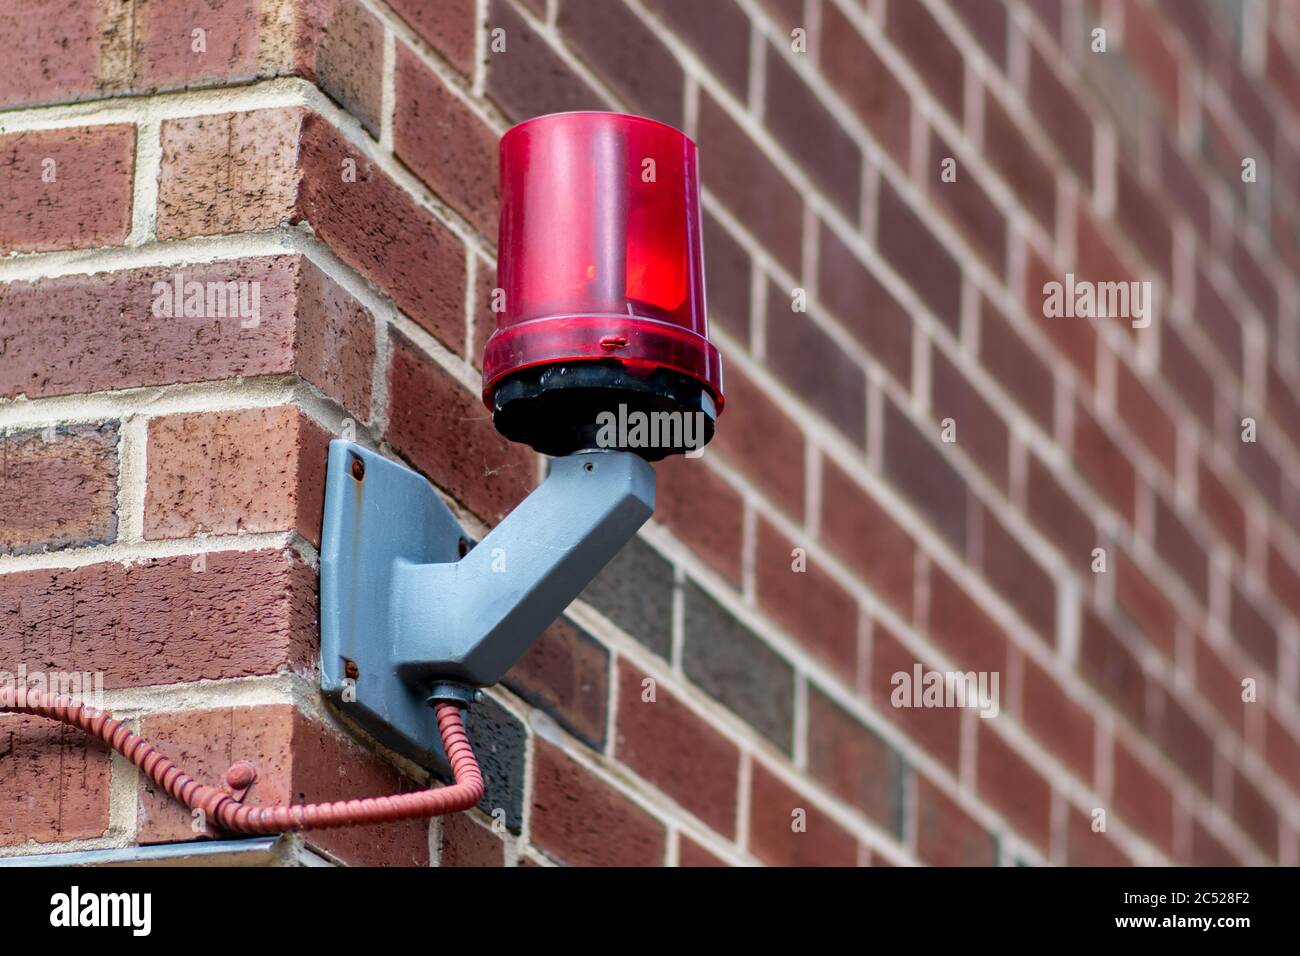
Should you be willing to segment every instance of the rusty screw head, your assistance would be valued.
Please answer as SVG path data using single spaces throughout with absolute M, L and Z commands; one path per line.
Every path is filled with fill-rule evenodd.
M 351 464 L 351 473 L 353 478 L 359 482 L 364 480 L 365 468 L 364 462 L 358 457 L 353 457 Z
M 353 660 L 346 660 L 344 666 L 344 671 L 345 677 L 354 680 L 358 679 L 360 675 L 359 667 Z
M 232 765 L 228 770 L 225 776 L 225 783 L 232 790 L 241 791 L 250 787 L 256 778 L 256 770 L 250 762 L 240 761 Z

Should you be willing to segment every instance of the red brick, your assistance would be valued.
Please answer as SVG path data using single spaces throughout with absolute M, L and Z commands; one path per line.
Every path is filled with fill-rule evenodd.
M 1176 122 L 1180 107 L 1180 68 L 1179 59 L 1166 38 L 1166 32 L 1153 8 L 1135 0 L 1123 0 L 1123 44 L 1130 61 L 1145 75 L 1147 82 L 1162 100 L 1170 122 Z
M 1116 414 L 1141 441 L 1170 480 L 1175 477 L 1177 466 L 1177 425 L 1174 418 L 1157 400 L 1145 382 L 1120 361 L 1115 361 L 1116 373 Z
M 1189 712 L 1178 699 L 1161 687 L 1159 694 L 1160 724 L 1155 739 L 1166 754 L 1205 795 L 1213 797 L 1214 752 L 1215 748 L 1213 738 Z
M 1279 370 L 1274 360 L 1270 360 L 1267 367 L 1267 399 L 1270 412 L 1275 421 L 1279 422 L 1287 432 L 1294 444 L 1300 445 L 1300 423 L 1292 420 L 1300 414 L 1300 403 L 1295 392 Z
M 722 224 L 706 210 L 703 214 L 703 244 L 709 263 L 705 274 L 709 324 L 713 328 L 722 328 L 735 337 L 741 348 L 747 348 L 750 341 L 751 329 L 751 287 L 752 265 L 749 254 Z M 728 388 L 736 370 L 734 365 L 728 365 L 726 371 Z
M 444 0 L 434 5 L 421 0 L 390 0 L 388 5 L 412 26 L 417 34 L 445 57 L 465 76 L 471 76 L 474 68 L 475 29 L 475 0 Z
M 161 132 L 162 168 L 158 186 L 158 238 L 166 239 L 270 229 L 290 221 L 299 185 L 297 154 L 303 111 L 294 107 L 163 120 Z
M 1232 816 L 1238 824 L 1270 860 L 1277 860 L 1279 841 L 1279 820 L 1277 811 L 1259 789 L 1254 781 L 1237 767 L 1232 776 Z
M 76 568 L 12 572 L 0 577 L 0 661 L 41 661 L 42 669 L 75 672 L 103 672 L 105 688 L 159 685 L 277 673 L 281 669 L 310 666 L 318 639 L 316 575 L 309 567 L 279 551 L 250 551 L 149 559 L 128 565 L 105 563 Z
M 930 412 L 933 419 L 942 426 L 943 420 L 951 418 L 955 424 L 956 447 L 971 458 L 1005 495 L 1009 479 L 1009 430 L 1003 418 L 940 348 L 932 347 L 930 351 L 931 363 L 931 389 Z
M 1091 189 L 1093 178 L 1093 131 L 1091 118 L 1073 91 L 1059 77 L 1040 52 L 1031 43 L 1029 61 L 1028 100 L 1030 109 L 1054 143 L 1067 164 L 1074 169 L 1086 189 Z
M 1284 725 L 1275 712 L 1270 710 L 1267 714 L 1265 742 L 1265 754 L 1275 773 L 1287 783 L 1296 793 L 1300 794 L 1300 739 Z
M 1274 596 L 1294 615 L 1300 617 L 1300 572 L 1294 568 L 1284 555 L 1275 540 L 1270 542 L 1268 553 L 1268 580 Z
M 679 833 L 678 866 L 695 868 L 708 867 L 724 867 L 729 865 L 723 860 L 688 837 Z
M 962 20 L 965 26 L 984 49 L 996 66 L 1005 67 L 1006 57 L 1007 11 L 1003 0 L 968 0 L 953 6 L 953 10 Z
M 1231 588 L 1229 619 L 1230 630 L 1238 645 L 1243 648 L 1257 661 L 1271 668 L 1277 666 L 1279 641 L 1277 630 L 1254 601 L 1248 598 L 1235 583 Z
M 792 634 L 816 656 L 851 684 L 855 679 L 857 664 L 857 638 L 859 611 L 856 599 L 835 582 L 816 559 L 803 550 L 801 570 L 795 570 L 794 550 L 800 546 L 788 539 L 766 520 L 760 519 L 755 566 L 758 605 L 781 626 Z
M 923 4 L 905 3 L 890 3 L 887 9 L 885 29 L 889 38 L 908 58 L 932 93 L 947 109 L 952 116 L 960 120 L 963 114 L 965 72 L 962 55 L 941 24 L 932 17 Z
M 1089 388 L 1096 384 L 1097 348 L 1097 332 L 1092 320 L 1079 318 L 1051 317 L 1044 315 L 1048 283 L 1065 283 L 1065 273 L 1059 273 L 1040 258 L 1033 250 L 1026 247 L 1027 261 L 1024 301 L 1026 314 L 1052 344 L 1059 354 L 1066 359 Z
M 916 663 L 928 669 L 927 663 L 919 660 L 880 622 L 872 622 L 870 680 L 867 696 L 873 707 L 952 771 L 956 772 L 960 755 L 961 711 L 955 708 L 895 707 L 891 699 L 895 686 L 892 679 L 894 674 L 902 673 L 912 678 Z
M 1030 517 L 1045 535 L 1064 556 L 1068 565 L 1080 573 L 1091 574 L 1092 550 L 1099 545 L 1096 529 L 1087 511 L 1074 500 L 1057 478 L 1039 458 L 1031 455 L 1029 459 L 1027 497 L 1027 510 Z
M 1076 401 L 1074 416 L 1073 461 L 1078 470 L 1089 482 L 1100 496 L 1104 499 L 1131 525 L 1135 519 L 1137 480 L 1134 465 L 1097 418 L 1080 402 Z
M 260 56 L 260 12 L 257 0 L 227 0 L 215 4 L 197 0 L 176 0 L 166 3 L 147 1 L 133 4 L 133 21 L 129 27 L 132 38 L 133 77 L 136 88 L 171 88 L 212 83 L 217 80 L 246 81 L 257 76 Z M 195 50 L 194 29 L 203 29 L 203 50 Z
M 688 459 L 678 456 L 656 464 L 657 481 L 655 519 L 670 529 L 711 566 L 735 584 L 741 581 L 741 555 L 744 503 L 741 495 L 701 459 Z
M 823 461 L 822 515 L 821 520 L 822 537 L 883 601 L 908 619 L 912 618 L 915 544 L 910 536 L 874 498 L 870 496 L 845 473 L 829 461 Z
M 319 547 L 328 440 L 330 436 L 292 405 L 212 413 L 187 413 L 150 419 L 144 533 L 150 539 L 191 537 L 198 534 L 231 534 L 297 530 Z
M 320 117 L 309 113 L 303 121 L 299 153 L 302 177 L 297 199 L 295 219 L 309 222 L 318 237 L 328 244 L 344 261 L 386 292 L 400 309 L 458 353 L 464 349 L 466 264 L 464 247 L 458 239 L 381 170 L 347 144 L 343 137 Z M 356 182 L 342 182 L 340 172 L 348 158 L 356 163 Z
M 0 107 L 6 108 L 40 102 L 65 102 L 94 95 L 105 81 L 99 76 L 101 59 L 105 60 L 110 38 L 115 38 L 118 25 L 104 21 L 99 0 L 68 0 L 57 5 L 46 3 L 35 16 L 29 7 L 14 5 L 0 11 L 0 36 L 7 38 L 6 55 L 0 62 Z
M 4 715 L 0 717 L 0 778 L 6 782 L 0 793 L 0 846 L 11 846 L 28 841 L 41 843 L 102 837 L 109 828 L 110 752 L 105 746 L 77 730 L 36 716 Z M 9 667 L 17 658 L 5 654 L 3 659 Z
M 1048 853 L 1051 837 L 1051 817 L 1052 789 L 1046 778 L 1034 770 L 1028 761 L 1018 754 L 991 728 L 992 720 L 978 719 L 977 793 L 1009 821 L 1015 829 L 1043 852 Z
M 379 67 L 383 59 L 383 28 L 379 20 L 364 8 L 358 0 L 327 0 L 323 5 L 304 5 L 303 12 L 321 14 L 321 22 L 311 24 L 311 39 L 314 43 L 314 76 L 322 90 L 358 117 L 365 129 L 377 139 L 381 123 L 383 71 Z M 300 40 L 300 44 L 312 41 Z
M 0 527 L 0 553 L 19 554 L 111 543 L 117 536 L 118 461 L 117 456 L 118 429 L 114 423 L 98 423 L 0 434 L 0 513 L 5 515 L 4 527 Z
M 525 446 L 509 443 L 496 432 L 487 409 L 398 332 L 391 333 L 391 359 L 388 373 L 390 408 L 387 438 L 399 453 L 485 520 L 495 523 L 528 494 L 535 482 L 534 454 Z
M 794 866 L 855 866 L 857 859 L 856 840 L 820 808 L 788 786 L 760 763 L 753 765 L 750 798 L 749 849 L 754 855 L 769 865 Z
M 866 370 L 804 312 L 794 310 L 791 294 L 772 283 L 768 287 L 766 345 L 769 365 L 791 388 L 800 399 L 808 404 L 853 443 L 866 450 Z
M 1174 237 L 1170 221 L 1154 197 L 1124 162 L 1119 162 L 1116 176 L 1116 218 L 1120 225 L 1127 231 L 1137 247 L 1167 281 L 1172 275 L 1172 265 Z
M 1034 349 L 1030 348 L 999 310 L 985 298 L 981 298 L 978 355 L 991 376 L 1045 432 L 1051 433 L 1054 426 L 1054 379 L 1047 365 Z
M 552 623 L 508 672 L 503 680 L 506 685 L 530 703 L 547 711 L 566 729 L 596 749 L 604 749 L 609 687 L 609 651 L 589 635 L 563 617 Z
M 1088 785 L 1093 781 L 1095 738 L 1094 721 L 1089 709 L 1073 699 L 1053 676 L 1030 659 L 1021 655 L 1023 668 L 1020 718 L 1028 730 L 1066 767 Z
M 309 260 L 298 258 L 299 273 L 295 341 L 296 350 L 295 363 L 298 373 L 363 421 L 369 420 L 372 381 L 376 347 L 374 321 L 367 310 Z
M 810 687 L 808 699 L 808 769 L 810 774 L 843 800 L 895 835 L 901 837 L 903 821 L 903 786 L 904 764 L 899 754 L 882 739 L 816 688 Z
M 1202 636 L 1198 636 L 1196 642 L 1195 669 L 1197 686 L 1200 692 L 1232 729 L 1240 736 L 1244 731 L 1246 706 L 1251 706 L 1242 700 L 1242 679 L 1252 675 L 1239 672 L 1237 668 L 1229 666 L 1222 656 Z
M 926 428 L 935 438 L 929 438 L 893 400 L 884 399 L 883 472 L 904 497 L 910 501 L 958 553 L 964 553 L 967 542 L 969 508 L 966 481 L 954 466 L 948 445 L 939 440 L 940 429 L 932 426 Z
M 1157 496 L 1155 514 L 1155 541 L 1156 551 L 1187 585 L 1195 596 L 1203 602 L 1208 602 L 1209 560 L 1208 554 L 1186 522 L 1163 497 Z
M 782 411 L 766 390 L 735 367 L 727 367 L 726 374 L 727 405 L 708 453 L 716 449 L 720 455 L 738 466 L 790 516 L 798 520 L 804 515 L 805 477 L 805 437 L 799 425 Z
M 1142 730 L 1146 725 L 1146 678 L 1141 663 L 1121 638 L 1089 608 L 1084 608 L 1079 651 L 1079 674 L 1113 704 L 1136 727 Z
M 1215 424 L 1215 379 L 1188 347 L 1182 334 L 1174 329 L 1172 322 L 1164 320 L 1161 324 L 1160 339 L 1160 368 L 1166 379 L 1190 410 L 1207 429 L 1213 429 Z
M 982 528 L 982 569 L 988 581 L 1049 646 L 1055 644 L 1057 599 L 1056 582 L 1022 544 L 1020 535 L 1008 529 L 986 509 L 981 508 Z
M 497 173 L 497 134 L 460 99 L 403 43 L 397 50 L 393 147 L 397 157 L 452 206 L 462 213 L 485 236 L 495 244 L 498 218 Z
M 1069 812 L 1066 845 L 1066 864 L 1070 866 L 1132 866 L 1132 860 L 1117 847 L 1115 843 L 1104 831 L 1099 832 L 1092 830 L 1092 816 L 1071 808 Z
M 779 48 L 769 45 L 765 59 L 765 89 L 764 123 L 784 149 L 803 169 L 811 182 L 827 196 L 850 222 L 857 222 L 861 206 L 862 153 L 855 141 L 841 126 L 819 95 L 812 90 L 789 63 Z
M 489 0 L 487 25 L 489 45 L 494 31 L 502 30 L 506 45 L 504 51 L 488 51 L 486 91 L 515 121 L 553 112 L 608 108 L 608 104 L 560 59 L 507 0 Z
M 951 656 L 958 667 L 1005 674 L 1007 659 L 1007 639 L 998 624 L 985 613 L 978 602 L 965 591 L 943 570 L 932 564 L 930 569 L 929 592 L 929 637 Z
M 559 862 L 570 865 L 607 866 L 662 866 L 666 847 L 666 833 L 663 825 L 620 793 L 598 779 L 552 744 L 537 739 L 534 752 L 531 815 L 532 844 Z
M 714 99 L 703 92 L 700 97 L 697 137 L 701 156 L 707 158 L 702 167 L 703 184 L 771 253 L 785 268 L 798 275 L 801 268 L 802 248 L 803 202 L 800 195 Z
M 363 420 L 369 417 L 374 343 L 373 321 L 367 311 L 311 263 L 297 255 L 61 277 L 0 285 L 0 336 L 6 341 L 6 361 L 0 368 L 0 396 L 36 398 L 80 392 L 297 372 Z M 237 282 L 258 289 L 256 322 L 236 314 L 193 316 L 155 314 L 154 306 L 163 298 L 170 311 L 174 297 L 162 289 L 173 288 L 179 276 L 183 286 L 195 281 L 207 288 Z M 48 342 L 62 342 L 57 354 L 50 353 Z
M 936 129 L 931 128 L 929 196 L 936 206 L 943 210 L 996 277 L 1005 274 L 1007 249 L 1007 222 L 1005 216 L 973 174 L 973 168 L 962 163 L 957 154 Z M 955 160 L 955 181 L 940 180 L 939 165 L 949 159 Z
M 997 864 L 997 844 L 995 838 L 963 810 L 960 805 L 938 789 L 926 778 L 918 775 L 916 782 L 917 826 L 917 854 L 923 862 L 936 866 L 993 866 Z
M 482 369 L 484 352 L 488 339 L 496 330 L 499 312 L 493 310 L 497 280 L 497 269 L 484 259 L 477 259 L 475 277 L 475 307 L 472 352 L 472 358 L 476 367 Z
M 439 866 L 460 868 L 467 867 L 504 867 L 504 845 L 501 839 L 488 827 L 475 822 L 468 813 L 457 813 L 441 817 L 440 824 L 442 833 Z
M 901 385 L 908 386 L 911 381 L 913 321 L 900 304 L 845 244 L 823 222 L 819 235 L 818 297 L 835 315 L 838 320 Z M 733 370 L 728 368 L 729 383 Z
M 1207 189 L 1187 157 L 1183 156 L 1176 141 L 1175 131 L 1167 130 L 1160 135 L 1159 170 L 1162 184 L 1174 208 L 1189 218 L 1201 237 L 1209 238 L 1211 231 L 1212 203 Z
M 1114 749 L 1114 808 L 1123 820 L 1164 852 L 1171 853 L 1173 849 L 1174 819 L 1173 793 L 1170 787 L 1149 769 L 1148 761 L 1134 753 L 1122 743 L 1116 742 Z
M 1191 857 L 1188 862 L 1195 866 L 1206 867 L 1226 867 L 1243 865 L 1243 861 L 1217 839 L 1198 818 L 1194 823 Z
M 131 229 L 133 174 L 136 131 L 134 125 L 118 124 L 87 127 L 31 131 L 0 135 L 0 198 L 0 255 L 16 252 L 41 252 L 123 244 Z
M 953 331 L 957 331 L 960 319 L 962 274 L 962 267 L 927 226 L 922 215 L 908 205 L 888 183 L 881 181 L 878 199 L 877 242 L 881 255 L 893 266 L 940 321 Z
M 562 0 L 557 11 L 556 28 L 566 44 L 580 55 L 586 62 L 634 111 L 677 127 L 682 126 L 685 81 L 682 68 L 661 37 L 623 4 L 591 2 L 587 0 Z
M 1125 551 L 1115 547 L 1109 552 L 1114 564 L 1109 570 L 1115 575 L 1115 600 L 1151 644 L 1169 659 L 1173 659 L 1180 616 L 1175 605 L 1150 578 L 1142 567 Z
M 857 114 L 862 122 L 902 168 L 908 168 L 910 148 L 911 102 L 905 87 L 865 41 L 836 5 L 828 4 L 823 7 L 818 53 L 821 70 L 832 87 Z
M 1240 557 L 1246 557 L 1246 514 L 1236 494 L 1218 475 L 1202 456 L 1198 463 L 1197 491 L 1199 511 L 1208 519 Z
M 1050 232 L 1055 227 L 1056 187 L 1054 170 L 1031 145 L 1025 135 L 994 93 L 986 87 L 984 94 L 984 118 L 983 143 L 988 159 L 1014 193 L 1036 219 L 1041 226 Z
M 644 672 L 625 661 L 619 661 L 619 703 L 614 755 L 625 765 L 722 835 L 733 839 L 736 829 L 740 749 L 662 686 L 656 686 L 653 701 L 644 699 Z M 690 742 L 689 747 L 680 746 L 685 740 Z
M 750 25 L 746 13 L 732 0 L 724 0 L 703 4 L 688 0 L 648 0 L 644 5 L 674 33 L 688 44 L 740 100 L 745 98 L 749 76 L 749 47 Z
M 247 759 L 258 773 L 243 802 L 263 806 L 360 798 L 416 789 L 416 785 L 362 749 L 356 742 L 308 718 L 288 704 L 281 704 L 145 715 L 139 731 L 187 773 L 201 781 L 218 786 L 231 763 Z M 424 866 L 428 864 L 428 822 L 419 819 L 306 833 L 307 842 L 337 859 L 351 864 Z M 196 839 L 191 811 L 141 775 L 137 838 L 142 845 Z
M 465 251 L 457 238 L 375 165 L 351 147 L 337 131 L 318 115 L 291 108 L 171 120 L 163 123 L 163 169 L 159 186 L 159 237 L 171 238 L 273 228 L 290 222 L 304 221 L 348 264 L 380 287 L 400 308 L 454 350 L 464 348 Z

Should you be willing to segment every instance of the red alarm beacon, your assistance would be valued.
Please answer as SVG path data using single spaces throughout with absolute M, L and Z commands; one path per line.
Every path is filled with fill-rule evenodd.
M 690 138 L 670 126 L 643 117 L 603 112 L 573 112 L 543 116 L 515 125 L 500 143 L 500 212 L 497 328 L 485 347 L 483 396 L 502 435 L 554 456 L 597 447 L 623 448 L 653 460 L 706 443 L 723 404 L 721 355 L 707 339 L 697 147 Z M 634 426 L 657 422 L 652 443 Z

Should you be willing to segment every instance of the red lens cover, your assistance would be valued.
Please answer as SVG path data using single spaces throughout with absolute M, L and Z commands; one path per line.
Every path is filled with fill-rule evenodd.
M 704 290 L 697 147 L 692 140 L 674 128 L 646 118 L 615 113 L 575 112 L 536 117 L 510 129 L 500 141 L 500 218 L 498 276 L 505 304 L 484 354 L 484 399 L 490 404 L 494 384 L 511 373 L 542 364 L 616 359 L 632 372 L 669 368 L 705 384 L 720 411 L 723 403 L 721 356 L 708 340 Z

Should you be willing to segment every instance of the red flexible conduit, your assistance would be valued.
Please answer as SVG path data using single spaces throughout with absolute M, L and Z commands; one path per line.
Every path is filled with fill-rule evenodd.
M 472 808 L 483 796 L 484 786 L 479 766 L 468 741 L 459 708 L 451 703 L 436 703 L 436 716 L 441 737 L 456 782 L 449 787 L 329 803 L 258 807 L 243 805 L 223 790 L 194 781 L 149 742 L 131 732 L 122 721 L 68 698 L 21 687 L 0 687 L 0 712 L 24 713 L 52 719 L 80 729 L 106 743 L 135 764 L 168 793 L 191 809 L 203 810 L 208 821 L 234 832 L 271 834 L 297 830 L 341 827 L 447 814 Z

